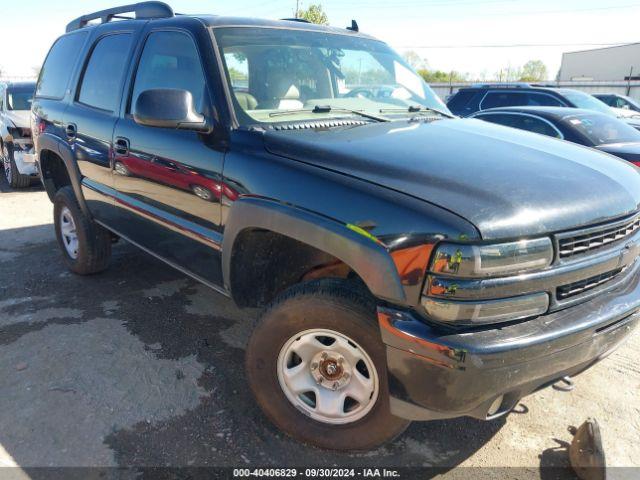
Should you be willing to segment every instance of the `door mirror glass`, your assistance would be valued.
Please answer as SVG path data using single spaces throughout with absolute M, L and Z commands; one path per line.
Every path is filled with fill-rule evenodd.
M 196 111 L 192 94 L 188 91 L 179 89 L 152 89 L 143 91 L 137 98 L 133 114 L 135 122 L 141 125 L 152 127 L 192 130 L 203 132 L 209 132 L 211 128 L 204 116 Z

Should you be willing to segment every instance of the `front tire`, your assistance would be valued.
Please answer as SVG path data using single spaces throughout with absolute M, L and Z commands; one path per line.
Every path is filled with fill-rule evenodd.
M 54 219 L 56 236 L 63 255 L 64 260 L 70 270 L 79 275 L 88 275 L 98 273 L 105 270 L 108 266 L 109 259 L 111 254 L 111 236 L 109 232 L 84 214 L 81 209 L 72 187 L 66 186 L 58 191 L 54 198 Z
M 323 448 L 341 450 L 367 450 L 388 442 L 402 433 L 410 422 L 394 416 L 390 413 L 385 351 L 375 318 L 375 304 L 348 282 L 337 280 L 321 280 L 292 287 L 266 309 L 252 335 L 247 349 L 246 364 L 248 381 L 258 404 L 274 424 L 284 432 L 300 441 Z
M 5 177 L 10 187 L 15 188 L 25 188 L 30 186 L 31 182 L 31 177 L 20 173 L 15 162 L 13 150 L 13 145 L 6 143 L 2 143 L 2 149 L 3 165 Z

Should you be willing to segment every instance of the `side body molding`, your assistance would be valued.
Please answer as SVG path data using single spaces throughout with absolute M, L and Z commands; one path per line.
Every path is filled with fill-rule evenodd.
M 374 295 L 397 304 L 405 304 L 406 300 L 404 291 L 394 263 L 387 250 L 370 239 L 349 229 L 343 224 L 302 209 L 268 200 L 252 197 L 245 197 L 236 201 L 231 208 L 226 226 L 223 240 L 222 259 L 223 275 L 225 286 L 229 290 L 231 274 L 231 264 L 234 244 L 237 237 L 244 229 L 265 229 L 295 239 L 332 255 L 344 262 L 360 276 Z
M 86 204 L 81 188 L 81 181 L 82 177 L 78 167 L 74 161 L 73 153 L 69 145 L 56 136 L 49 133 L 44 133 L 38 136 L 37 145 L 38 161 L 40 170 L 42 173 L 42 163 L 40 159 L 42 150 L 48 150 L 58 155 L 62 160 L 69 175 L 74 192 L 82 210 L 85 215 L 91 216 L 90 212 Z M 51 201 L 53 200 L 55 189 L 51 179 L 46 179 L 42 175 L 42 181 L 46 191 Z

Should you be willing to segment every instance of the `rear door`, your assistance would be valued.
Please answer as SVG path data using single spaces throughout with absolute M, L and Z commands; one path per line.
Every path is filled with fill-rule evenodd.
M 70 104 L 63 116 L 63 127 L 66 140 L 70 146 L 82 176 L 82 186 L 85 199 L 94 217 L 108 225 L 113 221 L 114 209 L 113 205 L 112 142 L 113 129 L 118 115 L 126 68 L 129 64 L 136 31 L 123 29 L 118 24 L 117 28 L 101 29 L 99 35 L 93 41 L 85 61 Z
M 221 285 L 221 209 L 220 200 L 223 189 L 221 177 L 224 152 L 215 146 L 210 135 L 192 131 L 150 127 L 137 124 L 132 116 L 138 96 L 144 91 L 154 89 L 179 89 L 191 92 L 196 110 L 208 117 L 212 117 L 212 90 L 208 87 L 206 71 L 216 67 L 206 64 L 201 52 L 212 47 L 210 37 L 197 38 L 189 30 L 150 28 L 138 56 L 137 66 L 131 77 L 124 113 L 118 121 L 114 133 L 115 157 L 115 184 L 118 212 L 115 228 L 119 233 L 147 250 L 213 286 Z

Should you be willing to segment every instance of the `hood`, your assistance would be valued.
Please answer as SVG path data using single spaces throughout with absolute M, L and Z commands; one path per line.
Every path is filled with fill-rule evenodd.
M 640 176 L 636 168 L 625 162 L 591 149 L 551 138 L 472 119 L 456 119 L 427 122 L 398 121 L 337 129 L 271 130 L 265 134 L 265 146 L 270 152 L 365 180 L 413 196 L 451 211 L 471 221 L 485 239 L 494 239 L 536 235 L 565 230 L 596 223 L 634 212 L 640 203 Z
M 617 143 L 615 144 L 609 144 L 601 145 L 596 147 L 597 149 L 616 156 L 632 162 L 640 162 L 640 143 Z
M 10 110 L 5 112 L 5 116 L 16 126 L 14 127 L 23 128 L 30 128 L 30 110 Z

